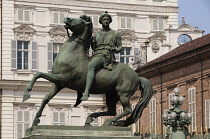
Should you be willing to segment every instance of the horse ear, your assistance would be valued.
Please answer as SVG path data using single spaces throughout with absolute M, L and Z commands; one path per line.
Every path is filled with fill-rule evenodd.
M 91 22 L 91 18 L 89 16 L 85 15 L 81 15 L 80 18 L 88 22 Z

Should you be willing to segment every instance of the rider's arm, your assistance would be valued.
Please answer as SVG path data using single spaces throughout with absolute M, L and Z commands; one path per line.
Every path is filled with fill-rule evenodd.
M 94 35 L 91 39 L 91 47 L 93 51 L 95 50 L 96 46 L 96 39 Z
M 117 31 L 116 36 L 117 37 L 116 40 L 117 38 L 116 43 L 116 48 L 114 52 L 117 53 L 121 52 L 122 48 L 121 34 L 121 33 Z

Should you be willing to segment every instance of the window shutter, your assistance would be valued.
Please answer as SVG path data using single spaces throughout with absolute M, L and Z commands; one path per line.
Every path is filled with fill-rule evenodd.
M 134 62 L 140 62 L 140 57 L 139 48 L 134 48 Z
M 121 28 L 125 28 L 125 18 L 121 18 Z
M 58 23 L 58 13 L 53 13 L 53 23 Z
M 140 54 L 139 53 L 139 48 L 134 48 L 134 55 Z
M 11 69 L 17 69 L 17 40 L 11 40 Z
M 164 29 L 163 24 L 163 19 L 159 19 L 159 30 L 163 30 Z
M 17 126 L 17 138 L 19 139 L 23 137 L 22 133 L 23 131 L 23 125 L 18 123 Z
M 57 123 L 58 121 L 58 112 L 53 112 L 53 123 Z
M 132 26 L 131 25 L 131 18 L 127 18 L 127 27 L 129 30 Z
M 153 30 L 158 30 L 157 21 L 155 18 L 153 21 Z
M 65 112 L 60 112 L 60 122 L 63 123 L 65 122 Z
M 60 24 L 63 24 L 64 22 L 64 13 L 60 13 Z
M 18 10 L 18 21 L 23 21 L 23 10 Z
M 24 11 L 25 19 L 24 21 L 30 21 L 30 12 L 28 11 Z
M 210 125 L 210 113 L 209 115 L 210 111 L 209 108 L 210 102 L 209 104 L 210 101 L 208 100 L 206 100 L 205 103 L 206 107 L 205 105 L 206 111 L 205 109 L 206 113 L 206 125 L 209 129 Z
M 24 111 L 24 122 L 29 122 L 29 111 Z
M 32 42 L 32 54 L 31 52 L 32 56 L 32 70 L 37 70 L 38 68 L 37 69 L 38 65 L 38 55 L 37 57 L 38 53 L 38 52 L 37 48 L 38 50 L 37 46 L 37 42 Z
M 23 120 L 23 111 L 17 111 L 17 121 L 21 122 L 20 121 L 22 122 Z
M 93 25 L 96 27 L 100 26 L 97 24 L 99 24 L 98 17 L 99 16 L 93 16 Z
M 120 60 L 120 56 L 119 53 L 114 54 L 115 56 L 115 60 L 118 61 Z
M 48 42 L 48 71 L 52 71 L 53 57 L 53 43 L 52 42 Z

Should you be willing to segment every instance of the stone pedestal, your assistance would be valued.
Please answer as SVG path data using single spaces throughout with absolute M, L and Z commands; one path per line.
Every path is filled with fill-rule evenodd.
M 95 127 L 71 126 L 65 126 L 47 125 L 39 125 L 41 126 L 36 126 L 32 128 L 27 129 L 26 134 L 26 136 L 22 139 L 139 139 L 139 137 L 137 137 L 133 136 L 132 132 L 131 132 L 129 127 Z

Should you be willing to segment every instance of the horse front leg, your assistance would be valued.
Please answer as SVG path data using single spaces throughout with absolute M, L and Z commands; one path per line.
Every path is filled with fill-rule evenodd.
M 50 90 L 48 94 L 46 94 L 46 95 L 43 99 L 40 107 L 36 114 L 34 119 L 33 122 L 32 127 L 35 126 L 36 126 L 40 123 L 40 119 L 39 119 L 41 116 L 44 108 L 46 104 L 48 104 L 49 101 L 63 88 L 59 86 L 58 86 L 54 84 L 53 84 L 51 89 Z
M 25 91 L 23 97 L 23 101 L 21 102 L 23 102 L 29 99 L 30 97 L 29 91 L 31 91 L 37 79 L 42 78 L 43 78 L 51 82 L 55 83 L 61 81 L 61 75 L 59 74 L 51 74 L 39 72 L 37 72 L 33 77 L 29 84 L 26 86 Z

